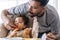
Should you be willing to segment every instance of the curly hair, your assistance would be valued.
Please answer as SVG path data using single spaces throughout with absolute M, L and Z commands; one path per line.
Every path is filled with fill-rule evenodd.
M 27 16 L 23 15 L 20 15 L 16 17 L 22 17 L 25 25 L 28 26 L 29 24 L 29 18 Z

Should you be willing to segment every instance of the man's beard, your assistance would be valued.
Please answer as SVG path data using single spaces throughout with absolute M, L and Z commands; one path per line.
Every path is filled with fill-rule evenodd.
M 35 13 L 29 12 L 29 14 L 31 17 L 38 16 L 39 17 L 43 16 L 44 13 L 40 14 L 42 13 Z
M 30 13 L 28 14 L 32 17 L 37 16 L 39 14 L 37 13 L 28 12 Z

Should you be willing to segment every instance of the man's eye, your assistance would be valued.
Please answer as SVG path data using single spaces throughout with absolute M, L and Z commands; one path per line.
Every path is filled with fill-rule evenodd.
M 34 9 L 37 9 L 37 7 L 30 6 Z

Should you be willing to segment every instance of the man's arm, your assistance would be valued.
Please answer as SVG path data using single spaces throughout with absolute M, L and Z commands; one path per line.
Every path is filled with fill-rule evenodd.
M 59 27 L 57 25 L 59 21 L 59 16 L 57 12 L 54 7 L 50 6 L 49 8 L 51 11 L 52 15 L 50 15 L 50 16 L 49 20 L 50 18 L 49 24 L 50 22 L 49 26 L 51 29 L 51 33 L 48 33 L 47 36 L 47 40 L 49 38 L 50 39 L 54 39 L 55 40 L 59 35 Z M 51 20 L 51 18 L 52 18 L 52 19 Z
M 6 15 L 18 15 L 27 13 L 27 7 L 28 3 L 26 3 L 21 5 L 8 9 L 4 10 L 3 10 L 1 14 L 1 17 L 6 27 L 6 28 L 10 30 L 11 29 L 13 29 L 13 27 L 15 27 L 11 18 Z M 7 28 L 7 26 L 8 26 L 8 27 Z M 11 27 L 12 27 L 12 28 L 11 28 Z
M 28 12 L 28 8 L 27 10 L 28 6 L 28 2 L 23 4 L 22 4 L 15 7 L 14 7 L 7 9 L 3 10 L 1 14 L 1 17 L 5 23 L 6 21 L 7 20 L 12 20 L 8 17 L 6 16 L 9 15 L 17 15 L 24 14 Z M 4 21 L 4 19 L 5 19 L 5 20 Z
M 6 10 L 8 9 L 6 9 L 2 11 L 1 16 L 2 19 L 4 23 L 6 23 L 10 20 L 12 20 L 8 17 L 6 16 L 10 13 Z
M 14 28 L 11 28 L 11 27 L 15 27 L 15 25 L 13 24 L 13 22 L 12 22 L 11 18 L 6 15 L 8 15 L 11 14 L 8 12 L 8 10 L 4 10 L 2 11 L 1 16 L 3 22 L 5 26 L 9 30 Z M 10 26 L 11 26 L 11 27 Z
M 57 39 L 60 35 L 59 34 L 59 27 L 57 25 L 59 20 L 57 19 L 59 18 L 55 19 L 52 23 L 50 27 L 51 27 L 51 32 L 47 34 L 47 40 L 51 40 L 49 39 L 53 40 Z

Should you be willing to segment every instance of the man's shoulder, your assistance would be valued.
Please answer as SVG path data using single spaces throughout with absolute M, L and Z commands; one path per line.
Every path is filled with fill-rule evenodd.
M 56 9 L 51 5 L 47 4 L 46 7 L 46 9 L 52 11 L 56 11 Z
M 58 13 L 56 9 L 52 6 L 48 4 L 46 7 L 47 13 L 48 14 L 53 16 L 56 17 L 58 16 Z
M 28 11 L 27 7 L 28 9 L 28 4 L 30 3 L 27 2 L 22 4 L 21 4 L 14 7 L 8 9 L 8 12 L 11 14 L 17 14 L 17 15 L 26 13 Z
M 55 21 L 53 22 L 58 21 L 59 17 L 59 16 L 56 9 L 52 6 L 51 5 L 47 5 L 46 8 L 47 12 L 46 10 L 47 14 L 46 12 L 47 20 L 48 24 L 53 23 L 51 22 Z

